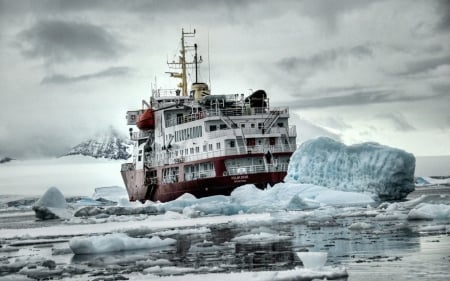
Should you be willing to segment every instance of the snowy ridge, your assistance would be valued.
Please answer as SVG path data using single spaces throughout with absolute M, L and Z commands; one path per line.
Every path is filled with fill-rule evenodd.
M 87 140 L 79 144 L 74 147 L 66 154 L 63 156 L 75 155 L 79 155 L 90 156 L 95 158 L 99 158 L 116 159 L 114 160 L 122 159 L 126 160 L 132 156 L 128 152 L 129 148 L 130 150 L 131 143 L 122 136 L 119 135 L 114 129 L 110 129 L 106 134 L 101 135 L 96 138 Z

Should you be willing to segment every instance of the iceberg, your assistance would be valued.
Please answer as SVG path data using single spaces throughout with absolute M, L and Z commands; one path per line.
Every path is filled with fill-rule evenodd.
M 402 150 L 385 146 L 375 143 L 365 143 L 348 146 L 326 137 L 321 137 L 303 143 L 292 156 L 284 182 L 295 183 L 312 184 L 327 187 L 335 190 L 372 193 L 382 200 L 401 200 L 414 190 L 415 157 L 411 154 Z
M 72 212 L 68 210 L 68 205 L 66 201 L 64 196 L 58 188 L 54 187 L 50 187 L 40 198 L 34 205 L 32 208 L 35 213 L 36 217 L 43 220 L 54 219 L 68 219 L 72 217 Z

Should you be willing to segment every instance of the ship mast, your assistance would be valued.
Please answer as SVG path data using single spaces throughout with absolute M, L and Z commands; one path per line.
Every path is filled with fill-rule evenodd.
M 185 32 L 183 27 L 182 32 L 181 43 L 181 47 L 179 59 L 178 63 L 174 61 L 169 63 L 166 63 L 170 66 L 168 67 L 177 68 L 181 68 L 181 73 L 175 72 L 166 72 L 169 73 L 171 77 L 179 78 L 182 80 L 181 81 L 178 85 L 179 88 L 181 88 L 182 96 L 187 96 L 187 66 L 188 64 L 192 64 L 192 62 L 186 62 L 186 51 L 188 48 L 192 48 L 192 46 L 186 46 L 185 42 L 185 38 L 190 37 L 194 37 L 196 32 L 195 31 L 191 32 Z M 197 79 L 197 68 L 196 70 L 196 81 Z

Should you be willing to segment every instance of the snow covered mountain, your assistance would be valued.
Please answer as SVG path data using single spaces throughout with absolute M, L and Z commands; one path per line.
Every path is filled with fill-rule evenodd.
M 111 128 L 105 133 L 97 136 L 91 139 L 89 139 L 75 146 L 66 154 L 63 156 L 75 155 L 79 155 L 90 156 L 95 158 L 120 159 L 127 159 L 132 156 L 129 152 L 132 146 L 131 142 L 124 136 L 119 134 L 116 130 Z
M 13 159 L 9 157 L 5 157 L 0 155 L 0 164 L 8 162 L 12 160 L 13 160 Z

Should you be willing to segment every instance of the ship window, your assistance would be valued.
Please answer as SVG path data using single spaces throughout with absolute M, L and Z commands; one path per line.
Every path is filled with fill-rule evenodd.
M 205 145 L 203 145 L 203 152 L 206 152 L 207 150 L 207 146 Z
M 245 123 L 241 123 L 241 128 L 245 128 Z
M 185 151 L 185 155 L 188 155 L 188 149 L 186 147 Z
M 284 127 L 284 123 L 281 122 L 281 123 L 276 124 L 279 126 L 277 127 Z
M 262 129 L 263 127 L 263 123 L 258 123 L 258 129 Z
M 209 151 L 212 151 L 213 149 L 213 144 L 209 144 L 208 147 L 209 145 Z
M 255 124 L 253 122 L 251 125 L 251 128 L 255 128 Z
M 275 145 L 276 143 L 276 139 L 274 137 L 270 137 L 272 138 L 269 138 L 269 144 L 271 145 Z
M 235 141 L 233 140 L 231 140 L 230 143 L 229 143 L 231 148 L 234 148 L 235 146 Z
M 220 149 L 220 142 L 218 143 L 216 143 L 216 149 Z
M 194 148 L 190 148 L 190 154 L 193 154 L 194 152 Z
M 217 126 L 215 125 L 210 125 L 210 131 L 216 131 L 217 130 Z
M 226 124 L 220 124 L 220 130 L 225 130 L 227 128 Z
M 196 147 L 195 149 L 196 153 L 199 153 L 199 147 Z
M 142 156 L 140 154 L 138 157 L 138 158 L 139 163 L 142 159 Z

